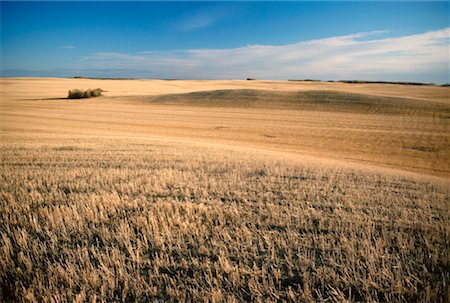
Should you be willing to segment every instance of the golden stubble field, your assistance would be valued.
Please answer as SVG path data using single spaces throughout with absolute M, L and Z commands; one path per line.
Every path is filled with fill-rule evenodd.
M 46 302 L 123 301 L 203 301 L 207 302 L 276 301 L 306 302 L 319 301 L 368 301 L 447 302 L 450 297 L 450 215 L 449 211 L 450 143 L 450 89 L 445 87 L 371 84 L 316 83 L 293 81 L 205 81 L 34 79 L 0 79 L 0 113 L 1 155 L 0 206 L 1 210 L 0 299 L 4 301 Z M 106 91 L 101 97 L 81 100 L 64 100 L 70 88 L 98 88 Z

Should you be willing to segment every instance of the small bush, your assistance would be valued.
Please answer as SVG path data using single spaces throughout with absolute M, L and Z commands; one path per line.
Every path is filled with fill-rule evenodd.
M 97 97 L 101 95 L 103 91 L 102 89 L 98 88 L 96 89 L 89 89 L 84 91 L 79 89 L 77 89 L 69 90 L 68 95 L 68 99 L 79 99 L 84 98 Z

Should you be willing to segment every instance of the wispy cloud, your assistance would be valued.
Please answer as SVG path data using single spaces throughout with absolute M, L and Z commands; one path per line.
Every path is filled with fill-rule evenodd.
M 72 45 L 65 45 L 61 47 L 64 49 L 73 49 L 76 47 Z
M 206 28 L 213 25 L 218 23 L 232 16 L 234 12 L 234 8 L 231 6 L 219 6 L 221 5 L 209 8 L 205 8 L 190 13 L 186 15 L 182 18 L 172 23 L 172 25 L 176 30 L 185 31 L 191 31 Z
M 144 52 L 136 54 L 130 54 L 106 52 L 95 53 L 82 59 L 76 66 L 92 70 L 125 70 L 149 77 L 166 78 L 192 78 L 223 79 L 252 77 L 270 79 L 308 78 L 329 79 L 405 80 L 420 81 L 449 82 L 449 40 L 450 28 L 446 28 L 420 34 L 389 38 L 375 38 L 381 32 L 371 32 L 313 40 L 278 46 L 268 45 L 252 45 L 231 49 L 198 49 L 171 51 L 164 52 L 160 51 Z
M 208 14 L 198 14 L 195 16 L 193 16 L 179 21 L 174 24 L 176 28 L 186 31 L 198 29 L 210 26 L 211 25 L 217 20 L 214 15 Z

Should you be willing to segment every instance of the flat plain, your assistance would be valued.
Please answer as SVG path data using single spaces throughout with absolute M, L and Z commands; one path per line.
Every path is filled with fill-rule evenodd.
M 450 214 L 449 210 L 450 160 L 450 87 L 383 84 L 287 81 L 113 80 L 24 78 L 0 79 L 1 218 L 0 297 L 3 301 L 47 302 L 86 301 L 190 301 L 221 302 L 259 301 L 328 302 L 365 301 L 447 302 L 450 298 Z M 66 100 L 67 91 L 76 88 L 100 88 L 105 91 L 100 98 Z

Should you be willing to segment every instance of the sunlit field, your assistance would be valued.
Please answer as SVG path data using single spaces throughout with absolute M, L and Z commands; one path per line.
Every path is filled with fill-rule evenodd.
M 295 81 L 173 81 L 58 79 L 0 79 L 0 100 L 1 164 L 0 177 L 0 300 L 7 302 L 109 302 L 113 301 L 140 302 L 240 302 L 244 301 L 285 302 L 448 302 L 450 298 L 450 215 L 449 211 L 450 175 L 450 89 L 446 87 L 377 84 L 315 83 Z M 102 96 L 88 99 L 66 100 L 68 89 L 102 88 Z

